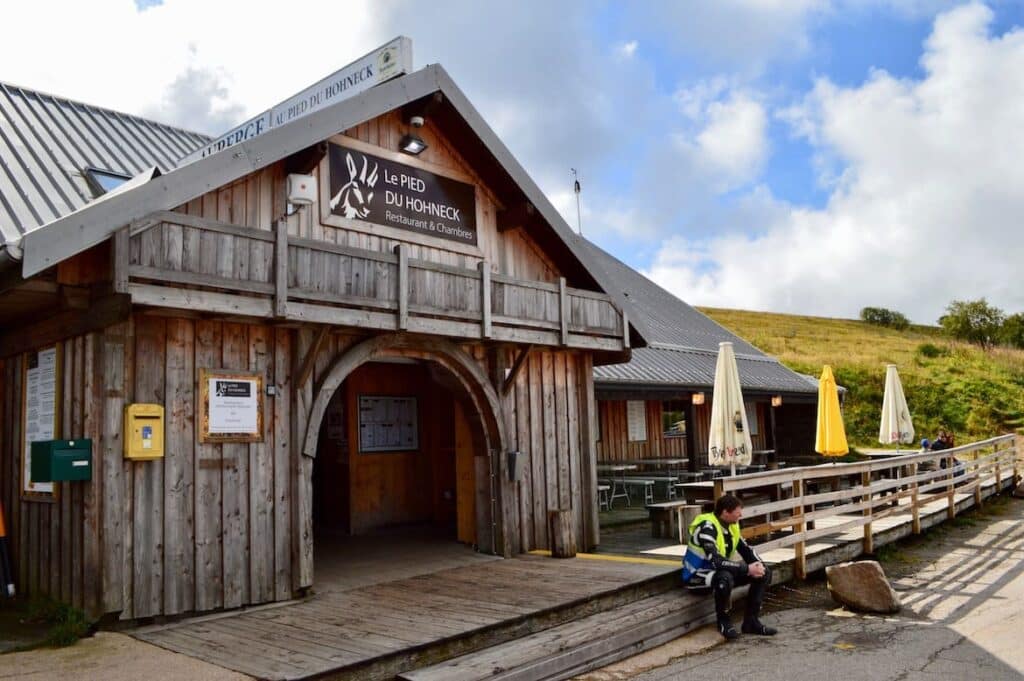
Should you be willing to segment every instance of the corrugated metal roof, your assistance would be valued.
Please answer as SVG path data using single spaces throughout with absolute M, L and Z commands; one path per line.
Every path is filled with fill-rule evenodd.
M 607 292 L 618 300 L 629 316 L 629 320 L 647 340 L 649 347 L 633 349 L 630 363 L 594 367 L 595 381 L 602 384 L 677 385 L 681 387 L 710 388 L 713 384 L 719 342 L 733 342 L 743 388 L 765 392 L 812 393 L 816 391 L 806 380 L 748 342 L 711 319 L 591 242 L 578 236 L 579 242 L 593 255 L 592 259 L 604 274 L 603 280 L 615 288 Z
M 209 141 L 210 137 L 141 118 L 0 82 L 0 243 L 17 241 L 26 232 L 68 214 L 92 201 L 94 196 L 85 176 L 87 167 L 133 177 L 153 165 L 165 172 L 174 168 L 181 157 Z

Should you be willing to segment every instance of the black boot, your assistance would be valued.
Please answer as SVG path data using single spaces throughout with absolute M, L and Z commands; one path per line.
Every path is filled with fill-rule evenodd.
M 722 618 L 718 618 L 718 630 L 723 637 L 727 640 L 736 640 L 740 635 L 735 628 L 731 621 L 728 617 Z
M 776 636 L 777 630 L 760 622 L 757 618 L 753 619 L 745 619 L 741 627 L 743 634 L 752 634 L 764 636 Z

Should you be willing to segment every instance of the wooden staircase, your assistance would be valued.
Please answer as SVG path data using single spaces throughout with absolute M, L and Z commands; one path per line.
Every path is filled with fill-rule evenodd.
M 667 642 L 714 620 L 713 604 L 709 597 L 698 597 L 677 587 L 601 612 L 596 613 L 526 636 L 496 645 L 437 664 L 399 674 L 397 678 L 406 681 L 472 681 L 488 679 L 498 681 L 543 681 L 569 678 L 623 659 Z

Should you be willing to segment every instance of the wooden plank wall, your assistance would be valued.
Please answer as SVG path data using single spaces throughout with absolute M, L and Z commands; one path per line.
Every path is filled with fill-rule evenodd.
M 634 442 L 628 440 L 626 400 L 598 400 L 598 417 L 601 421 L 600 439 L 597 444 L 598 459 L 602 461 L 618 461 L 633 460 L 645 458 L 680 457 L 686 456 L 685 437 L 664 437 L 662 422 L 662 402 L 658 400 L 646 400 L 647 440 Z
M 597 444 L 599 461 L 619 461 L 649 458 L 686 456 L 685 437 L 664 437 L 662 429 L 662 402 L 658 400 L 647 400 L 647 441 L 629 443 L 626 412 L 626 400 L 598 400 L 598 410 L 601 421 L 601 438 Z M 710 403 L 694 407 L 695 421 L 691 426 L 694 430 L 694 440 L 697 444 L 698 456 L 706 455 L 710 423 Z M 751 438 L 754 450 L 768 449 L 768 404 L 757 402 L 756 407 L 758 422 L 758 433 Z
M 0 496 L 6 513 L 13 567 L 21 592 L 48 596 L 94 612 L 100 607 L 101 585 L 99 553 L 101 528 L 102 460 L 94 455 L 94 480 L 84 483 L 57 483 L 57 495 L 53 501 L 24 501 L 20 495 L 23 357 L 7 358 L 3 364 L 2 417 L 4 425 L 0 430 Z M 96 450 L 102 434 L 102 364 L 97 354 L 101 344 L 99 333 L 67 339 L 61 346 L 63 400 L 58 407 L 60 420 L 59 437 L 66 439 L 92 438 Z
M 589 505 L 588 483 L 594 465 L 593 446 L 585 441 L 584 424 L 590 421 L 583 413 L 590 403 L 588 378 L 591 365 L 585 353 L 534 349 L 519 373 L 509 393 L 503 397 L 503 409 L 509 436 L 508 446 L 526 456 L 522 479 L 509 485 L 513 498 L 507 506 L 512 512 L 505 517 L 505 530 L 513 552 L 550 548 L 547 517 L 550 510 L 572 510 L 578 545 L 583 550 L 596 544 L 596 530 Z M 508 367 L 514 358 L 511 352 L 503 359 Z M 507 480 L 504 466 L 499 473 Z
M 290 551 L 279 550 L 290 545 L 291 468 L 289 434 L 278 425 L 281 419 L 288 423 L 292 332 L 259 325 L 136 315 L 124 340 L 127 381 L 124 401 L 157 403 L 165 406 L 166 454 L 162 461 L 123 461 L 120 480 L 108 475 L 106 494 L 114 503 L 119 495 L 125 508 L 123 547 L 111 540 L 103 543 L 112 566 L 121 554 L 124 568 L 121 609 L 123 619 L 234 607 L 290 597 L 292 590 Z M 221 368 L 263 374 L 265 384 L 277 387 L 278 397 L 264 396 L 264 442 L 200 444 L 196 437 L 198 373 L 200 369 Z M 120 456 L 119 447 L 110 447 L 111 464 Z M 116 347 L 118 330 L 106 334 Z M 116 520 L 116 510 L 110 509 L 110 522 Z

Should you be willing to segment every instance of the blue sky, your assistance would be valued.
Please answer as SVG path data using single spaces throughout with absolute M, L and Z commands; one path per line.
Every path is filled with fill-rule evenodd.
M 896 308 L 918 322 L 933 323 L 950 300 L 985 297 L 1010 312 L 1024 311 L 1024 288 L 1015 284 L 1024 242 L 1015 218 L 1024 211 L 1024 137 L 1019 133 L 1024 101 L 1024 2 L 933 0 L 711 0 L 635 3 L 529 0 L 516 3 L 298 0 L 278 6 L 192 0 L 102 0 L 96 3 L 41 2 L 11 10 L 11 19 L 28 28 L 0 44 L 1 79 L 211 133 L 224 131 L 400 33 L 413 39 L 415 66 L 441 63 L 566 218 L 576 224 L 570 167 L 580 169 L 584 234 L 690 303 L 850 317 L 866 305 Z M 89 25 L 92 60 L 82 60 L 79 48 L 82 25 Z M 94 64 L 119 64 L 117 77 Z M 314 25 L 329 27 L 318 41 Z

